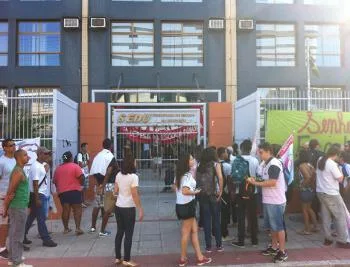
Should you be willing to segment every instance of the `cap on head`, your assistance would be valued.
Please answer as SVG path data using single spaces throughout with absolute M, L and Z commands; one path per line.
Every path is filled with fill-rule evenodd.
M 42 146 L 43 147 L 39 147 L 37 150 L 37 154 L 44 153 L 44 154 L 51 153 L 51 150 L 47 149 L 46 147 Z

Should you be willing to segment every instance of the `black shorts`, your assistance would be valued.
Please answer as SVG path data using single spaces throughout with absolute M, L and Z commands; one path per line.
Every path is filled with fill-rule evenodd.
M 61 205 L 68 204 L 72 205 L 75 204 L 82 204 L 82 195 L 81 191 L 73 190 L 75 191 L 70 191 L 64 192 L 58 195 L 60 199 Z
M 196 206 L 195 208 L 196 202 L 197 201 L 193 200 L 192 201 L 186 204 L 176 204 L 176 214 L 178 219 L 180 220 L 184 220 L 192 218 L 195 218 L 196 210 Z

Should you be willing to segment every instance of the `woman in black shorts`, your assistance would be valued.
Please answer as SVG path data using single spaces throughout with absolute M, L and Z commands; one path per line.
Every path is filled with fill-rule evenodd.
M 57 192 L 59 196 L 61 204 L 63 208 L 62 216 L 62 220 L 64 227 L 64 233 L 72 232 L 71 231 L 68 226 L 69 222 L 69 218 L 71 209 L 73 210 L 74 218 L 76 226 L 76 234 L 80 235 L 84 233 L 80 228 L 80 226 L 82 215 L 82 191 L 81 186 L 84 180 L 84 176 L 81 169 L 79 165 L 73 163 L 73 156 L 71 152 L 67 151 L 62 155 L 63 163 L 55 170 L 53 182 L 56 186 Z

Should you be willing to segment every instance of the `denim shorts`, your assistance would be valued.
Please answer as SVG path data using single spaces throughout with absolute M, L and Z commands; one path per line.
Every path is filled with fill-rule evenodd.
M 265 228 L 269 229 L 274 232 L 279 232 L 284 230 L 284 215 L 286 204 L 276 205 L 278 204 L 263 204 L 264 214 L 264 224 Z

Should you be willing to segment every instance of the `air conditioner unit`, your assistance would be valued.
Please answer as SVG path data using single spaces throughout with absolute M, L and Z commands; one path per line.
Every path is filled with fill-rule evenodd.
M 225 27 L 225 20 L 221 18 L 217 19 L 212 18 L 214 19 L 209 19 L 209 21 L 208 28 L 214 30 L 223 30 Z
M 254 20 L 250 19 L 241 19 L 243 20 L 239 20 L 238 24 L 238 28 L 241 30 L 254 30 Z
M 63 28 L 66 29 L 79 29 L 80 27 L 80 23 L 79 18 L 63 18 Z
M 101 17 L 97 18 L 98 17 L 92 17 L 94 18 L 90 18 L 90 28 L 99 29 L 105 29 L 106 27 L 106 18 Z

